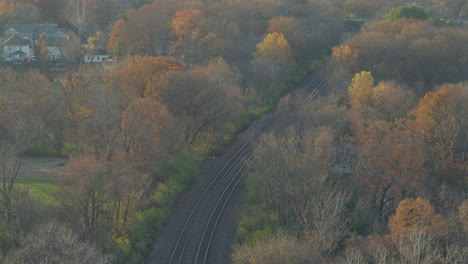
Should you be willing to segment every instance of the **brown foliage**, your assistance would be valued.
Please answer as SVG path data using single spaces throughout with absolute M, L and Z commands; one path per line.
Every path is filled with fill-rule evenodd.
M 123 55 L 127 54 L 134 55 L 158 55 L 165 52 L 165 46 L 169 46 L 170 34 L 170 29 L 169 25 L 170 21 L 169 13 L 173 13 L 174 3 L 159 3 L 162 1 L 157 1 L 150 5 L 145 5 L 137 9 L 132 9 L 126 13 L 126 19 L 120 19 L 115 23 L 109 27 L 110 32 L 107 50 L 111 53 L 118 55 Z
M 110 70 L 107 76 L 108 80 L 112 83 L 123 88 L 123 91 L 127 97 L 131 99 L 140 98 L 153 95 L 158 96 L 157 94 L 153 94 L 150 88 L 152 84 L 160 79 L 163 73 L 168 72 L 176 72 L 182 70 L 185 66 L 185 64 L 165 57 L 148 57 L 135 56 L 129 58 Z
M 267 239 L 260 241 L 253 246 L 247 245 L 243 245 L 235 248 L 232 257 L 232 262 L 235 264 L 244 264 L 267 263 L 275 264 L 290 263 L 307 263 L 312 260 L 318 261 L 317 257 L 319 254 L 308 244 L 303 241 L 299 241 L 296 237 L 290 236 L 278 236 L 280 237 Z
M 452 159 L 457 158 L 457 152 L 467 152 L 461 146 L 466 143 L 467 139 L 466 130 L 466 119 L 468 115 L 468 108 L 466 103 L 468 100 L 468 84 L 462 82 L 461 84 L 447 85 L 440 86 L 436 91 L 427 93 L 420 101 L 418 106 L 412 111 L 408 115 L 415 119 L 412 123 L 414 132 L 426 142 L 428 147 L 438 163 L 446 159 Z
M 351 72 L 358 72 L 364 69 L 369 70 L 378 78 L 390 78 L 411 83 L 423 82 L 430 85 L 463 80 L 468 73 L 468 53 L 467 46 L 462 43 L 468 42 L 468 35 L 465 29 L 461 27 L 434 27 L 431 22 L 409 19 L 401 19 L 393 21 L 382 21 L 368 24 L 360 33 L 346 43 L 346 47 L 353 52 L 347 52 L 343 49 L 335 49 L 334 59 L 341 65 L 346 65 Z M 428 90 L 419 90 L 418 93 L 422 93 Z
M 236 119 L 240 109 L 242 100 L 241 91 L 237 84 L 239 76 L 237 72 L 233 69 L 222 59 L 213 59 L 207 67 L 200 67 L 185 73 L 178 73 L 167 75 L 164 81 L 154 88 L 160 91 L 162 100 L 176 120 L 181 136 L 185 146 L 190 148 L 192 144 L 196 141 L 198 135 L 203 132 L 210 132 L 216 135 L 220 132 L 225 130 L 228 123 Z
M 446 235 L 445 221 L 440 214 L 435 214 L 434 209 L 428 200 L 423 198 L 418 197 L 417 199 L 408 198 L 401 201 L 397 207 L 395 215 L 391 216 L 388 224 L 391 232 L 391 236 L 395 239 L 401 239 L 399 238 L 412 234 L 415 230 L 420 230 L 425 233 L 429 233 L 438 237 Z
M 200 35 L 201 31 L 201 27 L 206 23 L 203 13 L 196 9 L 183 9 L 176 12 L 173 17 L 171 23 L 172 30 L 175 36 L 181 39 L 192 39 L 196 38 Z
M 160 136 L 164 129 L 168 126 L 171 121 L 171 116 L 165 106 L 151 98 L 143 98 L 137 99 L 130 104 L 122 114 L 121 129 L 125 139 L 125 143 L 124 150 L 128 158 L 137 164 L 133 164 L 138 167 L 143 171 L 151 171 L 155 166 L 158 154 L 160 155 L 162 151 L 161 144 L 159 144 Z

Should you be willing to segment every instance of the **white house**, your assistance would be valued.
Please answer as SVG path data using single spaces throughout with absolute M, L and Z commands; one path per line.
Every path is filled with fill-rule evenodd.
M 21 38 L 15 35 L 13 35 L 7 39 L 2 43 L 3 49 L 3 57 L 6 62 L 24 62 L 30 60 L 34 55 L 33 45 L 31 40 Z
M 54 61 L 63 60 L 65 56 L 67 56 L 66 52 L 67 40 L 66 38 L 56 38 L 48 37 L 46 43 L 47 48 L 48 52 L 48 57 L 50 61 Z
M 102 64 L 105 69 L 109 69 L 111 65 L 114 61 L 111 55 L 84 55 L 84 62 L 87 63 L 98 63 Z

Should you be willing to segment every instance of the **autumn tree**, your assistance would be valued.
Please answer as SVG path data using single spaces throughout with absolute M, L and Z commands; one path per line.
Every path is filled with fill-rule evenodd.
M 252 63 L 258 67 L 265 67 L 271 78 L 275 78 L 280 72 L 286 70 L 289 65 L 290 67 L 293 60 L 293 53 L 288 41 L 284 36 L 284 34 L 275 32 L 267 35 L 262 42 L 257 45 L 257 49 L 254 55 Z
M 468 99 L 467 85 L 464 83 L 439 86 L 436 91 L 427 93 L 420 101 L 418 106 L 408 114 L 413 120 L 410 125 L 417 136 L 422 138 L 428 151 L 433 158 L 436 168 L 457 168 L 456 164 L 459 164 L 457 172 L 452 171 L 453 179 L 443 177 L 450 182 L 466 188 L 466 181 L 462 166 L 466 166 L 466 144 L 467 140 L 466 129 L 466 119 L 468 109 L 466 103 Z
M 374 88 L 372 99 L 373 106 L 377 108 L 383 115 L 386 120 L 397 120 L 406 116 L 409 111 L 414 107 L 417 101 L 414 92 L 410 88 L 403 86 L 399 85 L 394 82 L 386 82 L 384 81 L 377 84 Z
M 107 173 L 105 165 L 97 160 L 96 156 L 91 155 L 89 156 L 83 156 L 72 158 L 66 167 L 66 174 L 63 180 L 60 192 L 60 200 L 67 215 L 72 221 L 76 223 L 82 237 L 91 238 L 96 238 L 99 227 L 102 223 L 105 211 L 105 205 L 109 199 L 109 174 Z
M 371 71 L 374 76 L 379 79 L 390 79 L 406 84 L 410 84 L 418 96 L 422 96 L 434 85 L 438 85 L 447 82 L 456 82 L 464 80 L 468 71 L 468 67 L 464 62 L 468 54 L 467 49 L 462 43 L 466 42 L 468 35 L 460 28 L 437 27 L 428 21 L 402 18 L 392 21 L 382 21 L 370 23 L 359 33 L 345 43 L 350 49 L 349 55 L 334 56 L 334 58 L 342 68 L 346 68 L 352 73 L 364 70 Z
M 306 43 L 308 36 L 307 32 L 302 24 L 299 19 L 293 17 L 289 17 L 279 16 L 281 17 L 276 17 L 268 21 L 268 33 L 282 33 L 289 42 L 292 48 L 296 53 L 300 52 L 302 55 L 306 47 Z
M 122 87 L 123 91 L 128 98 L 132 99 L 141 98 L 152 95 L 151 85 L 159 79 L 160 79 L 163 73 L 168 72 L 176 72 L 182 70 L 185 66 L 185 64 L 165 57 L 152 57 L 148 56 L 144 57 L 139 56 L 135 56 L 121 62 L 110 70 L 107 75 L 109 82 L 114 84 L 118 87 Z
M 152 4 L 142 6 L 138 9 L 129 10 L 125 15 L 109 27 L 109 39 L 107 49 L 108 53 L 111 53 L 118 57 L 122 57 L 127 54 L 132 55 L 147 55 L 156 56 L 166 55 L 171 38 L 170 29 L 170 18 L 168 14 L 172 14 L 175 10 L 178 3 L 156 1 Z
M 462 204 L 458 207 L 458 214 L 457 216 L 460 223 L 462 224 L 464 232 L 468 234 L 468 199 L 466 200 L 464 200 Z
M 363 71 L 360 73 L 356 73 L 353 79 L 351 84 L 348 88 L 348 92 L 350 99 L 350 103 L 354 105 L 356 104 L 369 105 L 372 99 L 374 91 L 374 78 L 370 72 Z
M 364 190 L 368 194 L 372 205 L 381 221 L 385 220 L 389 211 L 393 209 L 392 203 L 401 197 L 401 193 L 403 189 L 410 189 L 411 184 L 420 182 L 424 182 L 427 173 L 424 167 L 427 158 L 424 152 L 420 149 L 417 139 L 411 136 L 408 131 L 397 129 L 392 129 L 389 124 L 376 123 L 368 126 L 364 134 L 355 136 L 359 143 L 358 147 L 356 148 L 357 158 L 354 168 L 355 177 Z
M 39 67 L 43 72 L 48 70 L 48 64 L 49 56 L 47 46 L 47 35 L 46 33 L 42 33 L 39 39 L 39 41 L 35 48 L 35 52 L 39 65 Z
M 271 263 L 271 264 L 292 263 L 302 263 L 313 260 L 318 261 L 319 254 L 307 243 L 298 239 L 294 236 L 279 235 L 278 237 L 260 240 L 255 245 L 245 244 L 235 248 L 232 257 L 232 262 L 235 264 Z
M 143 171 L 149 172 L 154 168 L 159 156 L 163 150 L 160 140 L 160 135 L 172 120 L 169 112 L 165 106 L 153 99 L 147 97 L 134 100 L 122 114 L 121 130 L 125 139 L 125 144 L 124 148 L 127 158 L 135 162 L 134 167 L 138 167 Z
M 240 110 L 242 100 L 240 88 L 238 86 L 238 76 L 234 70 L 223 60 L 218 60 L 214 59 L 207 67 L 200 67 L 185 73 L 176 73 L 168 75 L 163 82 L 155 87 L 161 94 L 162 100 L 180 127 L 180 132 L 185 146 L 191 148 L 201 133 L 212 133 L 216 136 L 219 132 L 225 131 L 227 123 L 235 121 Z
M 414 231 L 420 230 L 425 233 L 431 233 L 439 237 L 447 234 L 443 217 L 439 214 L 435 214 L 433 207 L 428 200 L 420 197 L 415 198 L 417 199 L 408 198 L 401 201 L 398 206 L 395 214 L 390 217 L 388 225 L 391 232 L 392 237 L 399 238 L 402 236 L 410 235 Z
M 188 59 L 192 58 L 197 55 L 195 54 L 197 51 L 196 47 L 198 44 L 199 38 L 202 37 L 203 31 L 202 27 L 205 25 L 206 21 L 204 14 L 200 11 L 196 9 L 183 9 L 176 12 L 173 17 L 171 21 L 171 25 L 172 31 L 177 40 L 175 44 L 175 48 L 182 58 L 188 57 Z

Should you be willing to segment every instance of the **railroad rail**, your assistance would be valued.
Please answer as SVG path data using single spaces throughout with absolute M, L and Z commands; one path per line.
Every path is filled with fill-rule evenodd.
M 272 129 L 277 121 L 296 113 L 296 111 L 290 112 L 283 111 L 276 114 L 274 118 L 266 124 L 235 152 L 235 154 L 231 157 L 211 180 L 193 207 L 185 222 L 173 247 L 168 264 L 193 263 L 208 263 L 208 257 L 215 233 L 226 207 L 235 191 L 248 171 L 248 162 L 254 154 L 252 144 L 258 136 Z M 299 98 L 298 103 L 303 104 L 309 102 L 313 97 L 319 93 L 333 73 L 329 65 L 323 65 L 312 76 L 302 84 L 300 90 L 293 95 Z

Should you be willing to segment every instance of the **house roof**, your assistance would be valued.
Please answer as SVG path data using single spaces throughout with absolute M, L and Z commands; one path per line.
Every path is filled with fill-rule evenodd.
M 66 38 L 60 37 L 48 37 L 46 40 L 46 45 L 50 47 L 65 47 L 67 45 L 67 41 Z
M 15 35 L 7 39 L 2 43 L 4 46 L 7 45 L 11 46 L 15 45 L 20 46 L 27 46 L 31 44 L 32 43 L 28 40 L 23 39 Z
M 17 50 L 13 53 L 11 54 L 18 55 L 24 55 L 27 53 L 24 53 L 24 52 L 20 50 Z
M 87 62 L 91 63 L 96 62 L 114 62 L 111 55 L 84 55 L 84 61 Z
M 47 23 L 37 23 L 33 24 L 5 24 L 4 28 L 5 30 L 6 31 L 12 28 L 21 33 L 31 33 L 35 31 L 39 28 L 57 28 L 58 26 L 57 24 Z
M 60 36 L 66 35 L 66 30 L 63 28 L 58 28 L 57 24 L 46 23 L 44 24 L 6 24 L 4 27 L 4 31 L 6 32 L 11 29 L 13 29 L 19 33 L 24 34 L 32 35 L 34 33 L 38 33 L 37 37 L 41 36 L 40 35 L 40 34 L 45 33 L 49 36 L 55 36 L 62 35 Z

